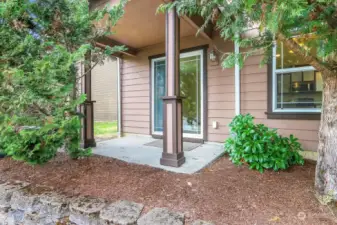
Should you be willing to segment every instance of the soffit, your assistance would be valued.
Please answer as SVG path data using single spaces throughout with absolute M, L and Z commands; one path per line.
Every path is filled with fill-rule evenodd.
M 137 49 L 140 48 L 164 42 L 165 40 L 165 13 L 156 13 L 158 6 L 164 1 L 160 0 L 132 0 L 127 3 L 125 9 L 125 13 L 123 17 L 118 21 L 116 26 L 113 29 L 114 34 L 110 38 L 116 41 Z M 180 37 L 184 37 L 196 34 L 196 29 L 194 28 L 188 23 L 183 19 L 181 19 Z M 109 0 L 105 3 L 112 5 L 120 0 Z M 105 5 L 104 3 L 100 3 L 100 6 Z

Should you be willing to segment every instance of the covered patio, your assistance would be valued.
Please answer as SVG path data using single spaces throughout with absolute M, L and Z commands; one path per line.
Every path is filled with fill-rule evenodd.
M 187 161 L 179 167 L 172 167 L 163 165 L 159 162 L 162 152 L 160 140 L 151 137 L 131 135 L 125 137 L 99 142 L 95 148 L 93 148 L 93 153 L 98 155 L 115 158 L 126 162 L 149 166 L 177 173 L 192 174 L 201 170 L 220 157 L 224 153 L 222 144 L 216 143 L 203 143 L 205 144 L 184 142 L 183 144 L 184 148 L 184 154 Z
M 144 0 L 140 1 L 129 1 L 125 7 L 125 14 L 114 29 L 114 35 L 98 40 L 97 45 L 102 47 L 106 46 L 123 45 L 129 49 L 120 55 L 118 60 L 123 61 L 124 56 L 137 58 L 140 50 L 152 45 L 165 42 L 165 57 L 166 62 L 165 69 L 166 77 L 164 95 L 157 100 L 164 103 L 160 114 L 162 119 L 160 135 L 150 130 L 150 137 L 139 137 L 133 136 L 103 142 L 96 144 L 94 133 L 93 113 L 94 101 L 92 97 L 90 68 L 84 68 L 88 70 L 83 80 L 83 91 L 87 96 L 87 102 L 82 109 L 85 116 L 83 120 L 82 147 L 94 147 L 94 153 L 100 155 L 116 158 L 124 161 L 152 166 L 180 173 L 195 173 L 208 165 L 223 154 L 223 148 L 221 144 L 204 144 L 207 134 L 207 119 L 206 91 L 206 81 L 200 96 L 201 102 L 196 104 L 204 105 L 197 114 L 203 114 L 195 123 L 198 127 L 197 135 L 185 133 L 184 127 L 182 102 L 187 96 L 181 96 L 180 85 L 180 42 L 181 38 L 195 35 L 204 20 L 200 17 L 179 17 L 174 9 L 168 12 L 156 14 L 157 7 L 164 2 L 160 0 Z M 199 36 L 206 43 L 212 41 L 213 28 L 211 23 Z M 91 1 L 91 8 L 103 7 L 108 3 L 112 5 L 118 3 L 118 0 L 108 1 Z M 124 134 L 121 116 L 123 116 L 123 105 L 119 104 L 119 121 L 118 129 L 120 134 Z M 185 151 L 184 146 L 190 145 L 188 141 L 201 143 L 191 151 Z M 163 139 L 161 146 L 150 146 L 146 143 L 155 142 L 155 138 Z M 207 59 L 207 49 L 199 56 Z M 123 95 L 123 90 L 118 90 L 120 95 Z M 133 113 L 137 114 L 136 108 Z M 192 139 L 198 137 L 197 141 Z

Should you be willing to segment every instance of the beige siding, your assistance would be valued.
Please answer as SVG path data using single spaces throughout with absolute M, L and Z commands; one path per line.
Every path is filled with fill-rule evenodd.
M 150 127 L 150 109 L 150 69 L 148 56 L 164 53 L 164 43 L 141 49 L 136 57 L 125 57 L 123 61 L 121 80 L 122 86 L 122 115 L 123 132 L 128 133 L 147 134 L 151 134 Z M 317 146 L 317 134 L 319 121 L 287 120 L 273 120 L 267 119 L 265 112 L 267 111 L 267 71 L 266 66 L 260 66 L 261 56 L 255 56 L 248 59 L 241 71 L 241 113 L 250 113 L 256 117 L 256 122 L 263 123 L 272 128 L 278 128 L 281 135 L 288 135 L 293 134 L 300 139 L 300 141 L 306 150 L 315 150 Z M 208 60 L 207 67 L 207 106 L 208 110 L 207 127 L 207 141 L 223 142 L 228 137 L 229 133 L 228 125 L 235 115 L 235 97 L 234 68 L 228 69 L 221 68 L 221 65 L 212 65 Z M 192 36 L 181 39 L 181 49 L 183 49 L 208 44 L 204 39 Z M 213 43 L 223 52 L 233 51 L 234 47 L 232 43 L 225 43 L 219 38 L 215 38 Z M 218 125 L 218 129 L 214 129 L 211 124 L 216 121 Z
M 92 99 L 97 102 L 94 105 L 94 121 L 112 121 L 117 120 L 117 62 L 114 57 L 110 57 L 104 61 L 104 65 L 97 65 L 92 71 Z
M 223 69 L 220 64 L 215 66 L 208 62 L 208 120 L 207 118 L 208 126 L 208 141 L 222 142 L 228 137 L 229 133 L 228 125 L 233 117 L 235 116 L 235 87 L 234 70 L 233 68 L 227 69 Z M 215 43 L 219 49 L 223 52 L 230 52 L 234 51 L 234 45 L 231 43 L 225 43 L 220 39 L 216 39 Z M 217 122 L 218 128 L 214 129 L 212 126 L 212 122 Z
M 122 132 L 127 133 L 143 134 L 147 135 L 150 134 L 150 93 L 149 64 L 144 63 L 141 54 L 143 52 L 138 52 L 139 56 L 135 58 L 129 57 L 125 57 L 122 62 L 121 79 L 122 117 Z

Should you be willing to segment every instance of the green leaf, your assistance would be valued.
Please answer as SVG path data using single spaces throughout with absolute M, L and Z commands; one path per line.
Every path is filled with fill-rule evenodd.
M 246 0 L 247 8 L 248 10 L 252 10 L 252 6 L 256 4 L 257 2 L 257 0 Z

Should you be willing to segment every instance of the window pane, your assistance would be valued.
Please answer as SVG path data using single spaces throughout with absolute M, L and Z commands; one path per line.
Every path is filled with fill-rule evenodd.
M 310 66 L 309 64 L 304 61 L 303 57 L 301 57 L 297 56 L 295 52 L 287 47 L 284 43 L 277 41 L 276 58 L 276 69 L 294 68 L 299 67 Z M 310 54 L 316 55 L 317 49 L 317 48 L 310 43 L 310 47 L 305 45 L 305 44 L 302 40 L 298 39 L 294 39 L 299 45 L 304 46 L 303 48 L 308 50 L 309 52 L 310 50 Z
M 322 91 L 323 89 L 323 82 L 321 72 L 316 72 L 316 91 Z
M 322 102 L 322 81 L 320 73 L 312 71 L 308 72 L 299 72 L 283 74 L 277 74 L 277 103 L 276 105 L 277 109 L 317 109 L 321 108 Z
M 291 78 L 292 82 L 298 82 L 302 81 L 302 72 L 294 72 L 292 73 L 291 74 Z
M 291 74 L 278 74 L 278 93 L 290 93 L 291 91 Z
M 306 71 L 304 72 L 303 73 L 303 81 L 313 81 L 315 80 L 314 76 L 315 78 L 315 72 L 313 71 Z

